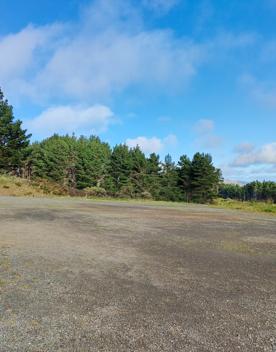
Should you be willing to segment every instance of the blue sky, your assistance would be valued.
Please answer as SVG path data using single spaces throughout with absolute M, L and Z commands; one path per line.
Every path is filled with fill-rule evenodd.
M 247 181 L 257 179 L 276 179 L 276 0 L 143 0 L 139 1 L 123 0 L 59 0 L 55 1 L 43 0 L 0 0 L 1 15 L 0 28 L 0 85 L 14 108 L 15 115 L 33 135 L 33 140 L 39 140 L 54 133 L 96 134 L 113 145 L 124 142 L 131 146 L 138 144 L 146 153 L 157 152 L 163 157 L 169 152 L 175 160 L 183 153 L 192 156 L 195 151 L 208 152 L 213 155 L 215 165 L 221 168 L 226 180 Z

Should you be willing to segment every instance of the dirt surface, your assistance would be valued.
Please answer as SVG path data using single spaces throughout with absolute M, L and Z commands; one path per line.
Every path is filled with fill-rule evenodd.
M 0 352 L 89 351 L 213 351 L 233 352 L 276 351 L 276 271 L 276 217 L 216 209 L 203 206 L 184 206 L 173 208 L 106 202 L 94 202 L 86 200 L 9 198 L 2 197 L 0 203 Z

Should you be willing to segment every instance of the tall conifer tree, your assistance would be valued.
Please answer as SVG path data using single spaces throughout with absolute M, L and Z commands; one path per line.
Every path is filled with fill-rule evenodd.
M 3 93 L 0 88 L 0 170 L 11 173 L 19 175 L 21 174 L 21 168 L 26 157 L 27 149 L 31 135 L 26 134 L 26 130 L 22 129 L 22 122 L 19 120 L 14 120 L 13 110 L 12 106 L 8 104 L 8 101 L 4 99 Z

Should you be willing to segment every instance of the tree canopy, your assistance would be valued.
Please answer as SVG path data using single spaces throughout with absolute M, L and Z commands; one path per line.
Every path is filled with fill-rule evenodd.
M 214 167 L 210 155 L 197 153 L 191 161 L 187 156 L 182 156 L 177 164 L 172 159 L 170 155 L 166 156 L 164 162 L 160 161 L 159 156 L 153 153 L 147 157 L 138 146 L 131 148 L 124 144 L 117 145 L 113 148 L 95 136 L 88 137 L 62 136 L 55 135 L 40 142 L 31 145 L 28 164 L 29 174 L 34 178 L 38 177 L 48 179 L 69 187 L 74 187 L 81 190 L 91 187 L 100 187 L 108 194 L 112 196 L 137 198 L 142 197 L 160 200 L 205 202 L 210 202 L 217 194 L 221 178 L 220 170 Z

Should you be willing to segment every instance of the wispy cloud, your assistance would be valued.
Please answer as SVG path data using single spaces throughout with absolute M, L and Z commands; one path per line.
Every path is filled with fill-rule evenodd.
M 268 82 L 264 82 L 257 80 L 254 76 L 247 74 L 242 76 L 241 75 L 240 81 L 251 97 L 259 103 L 263 105 L 268 108 L 275 108 L 276 106 L 276 88 L 275 83 Z
M 172 120 L 173 119 L 169 116 L 161 116 L 157 118 L 158 122 L 166 124 L 166 123 L 170 123 Z
M 201 119 L 194 124 L 194 129 L 196 133 L 196 139 L 195 141 L 196 145 L 202 148 L 207 149 L 213 149 L 217 148 L 222 145 L 223 140 L 220 136 L 216 135 L 214 131 L 215 127 L 214 121 L 209 119 Z
M 199 134 L 203 134 L 210 133 L 214 130 L 214 121 L 209 119 L 199 119 L 201 120 L 197 121 L 194 127 L 196 132 Z
M 248 142 L 244 142 L 242 143 L 241 143 L 235 146 L 234 151 L 236 153 L 240 154 L 249 153 L 253 151 L 255 147 L 254 144 Z
M 261 61 L 267 64 L 267 63 L 271 63 L 274 64 L 276 59 L 276 40 L 271 40 L 264 43 L 262 48 L 261 50 L 260 57 Z

